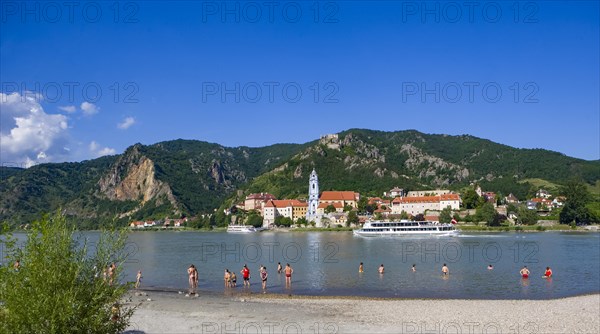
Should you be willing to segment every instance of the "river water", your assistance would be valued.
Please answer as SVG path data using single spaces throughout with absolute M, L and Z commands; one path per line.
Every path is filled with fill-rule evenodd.
M 132 281 L 137 270 L 143 270 L 143 286 L 179 289 L 187 288 L 186 268 L 193 263 L 199 270 L 199 290 L 224 291 L 223 273 L 226 268 L 238 274 L 238 290 L 242 292 L 240 270 L 245 263 L 251 270 L 251 291 L 261 291 L 258 270 L 261 264 L 266 266 L 269 273 L 267 292 L 315 295 L 343 295 L 385 297 L 462 298 L 497 299 L 544 299 L 600 292 L 600 233 L 524 233 L 462 234 L 452 237 L 433 237 L 407 238 L 403 237 L 373 238 L 356 237 L 349 232 L 298 232 L 280 233 L 268 232 L 249 234 L 178 232 L 140 232 L 130 234 L 128 249 L 132 255 L 124 267 L 127 279 Z M 276 272 L 278 261 L 284 266 L 288 263 L 294 268 L 291 287 L 286 289 L 283 275 Z M 531 270 L 531 278 L 522 280 L 518 271 L 525 265 Z M 542 278 L 546 266 L 550 266 L 555 274 L 551 280 Z M 441 267 L 445 262 L 451 271 L 447 278 L 441 275 Z M 358 273 L 359 262 L 364 262 L 364 273 Z M 381 276 L 377 270 L 382 263 L 386 272 Z M 493 270 L 487 270 L 489 264 L 493 265 Z M 417 271 L 410 270 L 414 263 Z
M 381 297 L 499 299 L 545 299 L 600 292 L 600 233 L 545 232 L 541 233 L 464 233 L 451 237 L 395 237 L 367 238 L 353 236 L 351 232 L 266 232 L 251 234 L 234 234 L 223 232 L 207 232 L 145 231 L 130 233 L 127 247 L 129 258 L 122 268 L 125 280 L 134 281 L 138 269 L 143 271 L 142 287 L 187 291 L 187 267 L 193 263 L 199 270 L 199 292 L 230 293 L 247 291 L 262 292 L 258 272 L 260 265 L 266 266 L 269 273 L 267 291 L 271 293 Z M 278 261 L 284 266 L 288 263 L 294 268 L 291 287 L 285 287 L 284 275 L 276 272 Z M 225 269 L 238 273 L 238 288 L 224 289 L 223 274 Z M 251 285 L 249 289 L 243 288 L 240 270 L 245 263 L 251 269 Z M 525 280 L 520 277 L 519 270 L 526 265 L 531 271 L 531 277 Z M 550 266 L 555 274 L 552 279 L 542 278 L 546 266 Z M 441 275 L 441 266 L 446 263 L 451 273 L 446 277 Z M 85 232 L 92 242 L 97 238 L 97 233 Z M 359 262 L 364 262 L 364 273 L 358 273 Z M 386 272 L 381 276 L 377 270 L 382 263 Z M 493 270 L 487 270 L 489 264 L 493 264 Z M 410 270 L 414 263 L 417 271 Z

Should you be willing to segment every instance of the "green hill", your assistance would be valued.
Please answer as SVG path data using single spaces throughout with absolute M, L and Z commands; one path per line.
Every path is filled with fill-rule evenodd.
M 467 135 L 459 136 L 431 135 L 413 131 L 388 132 L 353 129 L 339 133 L 338 138 L 323 138 L 295 156 L 278 168 L 257 178 L 244 187 L 245 193 L 263 191 L 268 191 L 279 197 L 306 197 L 308 175 L 314 167 L 319 176 L 321 190 L 355 190 L 365 194 L 378 196 L 395 186 L 410 190 L 441 188 L 459 189 L 472 183 L 479 183 L 484 190 L 499 192 L 505 195 L 511 192 L 523 200 L 540 184 L 527 182 L 533 180 L 545 180 L 546 184 L 559 184 L 574 176 L 579 177 L 593 185 L 600 177 L 600 162 L 572 158 L 556 152 L 537 149 L 518 149 Z
M 0 169 L 0 175 L 6 176 L 0 180 L 0 220 L 16 225 L 27 223 L 39 217 L 41 213 L 48 212 L 61 208 L 69 215 L 76 218 L 83 227 L 93 227 L 116 220 L 123 224 L 132 219 L 158 218 L 179 215 L 194 215 L 204 212 L 211 212 L 242 184 L 282 163 L 304 146 L 296 144 L 280 144 L 259 148 L 240 147 L 229 148 L 216 144 L 190 140 L 175 140 L 147 146 L 139 144 L 129 147 L 123 154 L 75 163 L 42 164 L 26 169 Z
M 41 164 L 28 169 L 0 168 L 0 220 L 16 225 L 27 223 L 41 214 L 61 208 L 83 227 L 95 227 L 99 224 L 116 221 L 123 224 L 133 219 L 161 218 L 166 216 L 191 215 L 213 212 L 216 208 L 230 205 L 252 192 L 270 192 L 281 198 L 306 198 L 308 176 L 314 167 L 318 172 L 321 190 L 354 190 L 367 195 L 378 195 L 396 186 L 409 190 L 444 188 L 459 190 L 473 183 L 479 183 L 484 190 L 499 192 L 505 195 L 511 192 L 521 199 L 531 196 L 538 186 L 544 184 L 560 185 L 573 176 L 583 179 L 592 187 L 600 180 L 600 161 L 588 161 L 572 158 L 556 152 L 537 149 L 518 149 L 468 135 L 456 136 L 424 134 L 414 130 L 393 132 L 352 129 L 305 144 L 279 144 L 259 148 L 239 147 L 231 148 L 212 143 L 190 140 L 177 140 L 148 145 L 134 144 L 122 154 L 76 163 Z

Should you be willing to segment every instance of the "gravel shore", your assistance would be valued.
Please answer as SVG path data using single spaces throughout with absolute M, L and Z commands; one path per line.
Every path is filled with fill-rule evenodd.
M 212 295 L 188 296 L 174 292 L 147 291 L 133 296 L 131 304 L 140 304 L 133 317 L 128 333 L 318 333 L 322 334 L 337 333 L 592 333 L 600 333 L 600 294 L 589 295 L 550 300 L 446 300 L 424 299 L 384 299 L 313 297 L 277 295 Z

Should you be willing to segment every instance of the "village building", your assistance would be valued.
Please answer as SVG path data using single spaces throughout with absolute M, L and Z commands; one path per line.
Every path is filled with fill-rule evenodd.
M 320 218 L 321 217 L 327 213 L 325 211 L 327 207 L 329 207 L 330 205 L 336 210 L 334 211 L 340 213 L 343 212 L 344 205 L 343 205 L 340 203 L 334 202 L 336 203 L 320 203 L 317 209 L 317 214 Z
M 389 192 L 385 192 L 383 193 L 383 197 L 390 197 L 392 198 L 401 196 L 399 197 L 401 197 L 405 195 L 404 189 L 397 187 L 393 187 Z
M 406 195 L 406 197 L 419 197 L 434 196 L 438 196 L 452 193 L 449 191 L 451 190 L 434 189 L 436 190 L 427 190 L 413 191 L 409 191 Z
M 554 198 L 552 202 L 552 207 L 557 208 L 559 208 L 563 206 L 566 199 L 564 196 L 558 196 Z
M 519 201 L 511 192 L 509 195 L 505 197 L 505 202 L 508 204 L 514 204 L 519 203 Z
M 144 228 L 144 222 L 140 221 L 135 221 L 130 224 L 130 227 L 135 228 Z
M 428 215 L 424 216 L 424 218 L 427 222 L 428 221 L 438 223 L 439 223 L 439 215 Z
M 333 224 L 337 224 L 340 225 L 345 226 L 347 221 L 347 215 L 343 213 L 333 213 L 329 215 L 329 218 Z
M 250 211 L 251 210 L 255 210 L 262 211 L 262 207 L 267 201 L 271 200 L 275 200 L 277 198 L 273 195 L 268 193 L 254 193 L 247 196 L 244 201 L 244 210 Z
M 550 200 L 546 198 L 536 197 L 527 202 L 527 207 L 532 210 L 535 209 L 539 211 L 548 211 L 553 208 L 554 208 L 553 201 Z
M 539 189 L 536 193 L 536 198 L 542 198 L 546 199 L 551 197 L 552 196 L 549 192 L 544 189 Z
M 483 191 L 482 196 L 486 202 L 490 203 L 495 207 L 497 207 L 497 201 L 496 199 L 497 195 L 493 192 L 484 192 Z
M 388 217 L 391 213 L 392 215 L 392 209 L 388 207 L 382 208 L 381 207 L 377 209 L 372 212 L 377 215 L 378 214 L 379 214 L 383 217 Z
M 360 199 L 360 194 L 352 191 L 324 191 L 319 198 L 319 205 L 324 203 L 328 204 L 341 203 L 342 208 L 347 205 L 353 208 L 357 208 L 359 199 Z
M 188 218 L 176 219 L 171 219 L 167 218 L 164 223 L 163 225 L 165 228 L 170 227 L 180 227 L 184 225 L 188 220 Z
M 414 216 L 419 214 L 423 214 L 427 211 L 440 211 L 449 206 L 453 210 L 458 210 L 460 207 L 460 196 L 457 194 L 443 194 L 438 196 L 401 197 L 394 198 L 391 203 L 391 214 L 399 214 L 403 211 L 410 215 Z
M 308 204 L 305 202 L 297 200 L 270 200 L 265 203 L 263 210 L 263 227 L 269 227 L 270 225 L 275 223 L 275 219 L 280 216 L 286 217 L 296 221 L 300 218 L 306 216 Z

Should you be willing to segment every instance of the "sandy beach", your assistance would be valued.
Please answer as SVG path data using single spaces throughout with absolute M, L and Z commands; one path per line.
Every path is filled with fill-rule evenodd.
M 294 296 L 253 294 L 229 296 L 222 294 L 201 294 L 197 297 L 171 292 L 146 291 L 132 295 L 130 305 L 139 304 L 128 332 L 133 333 L 317 333 L 325 334 L 334 333 L 600 333 L 600 294 L 589 295 L 550 300 L 451 300 L 419 299 L 380 299 Z

